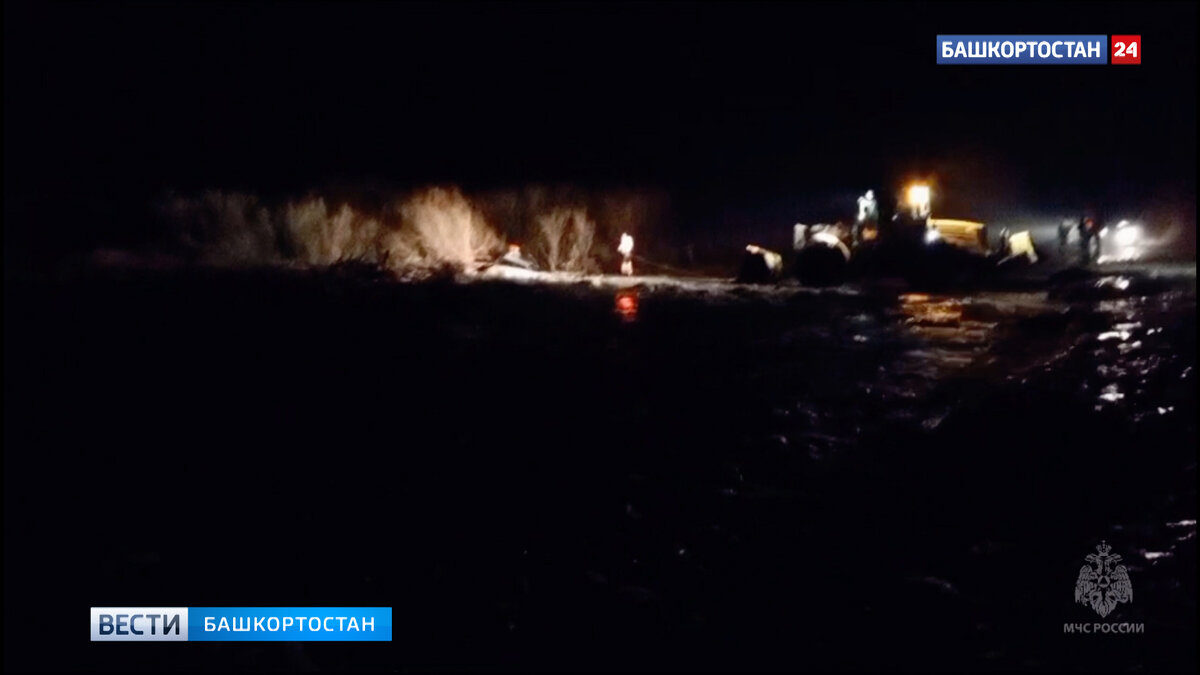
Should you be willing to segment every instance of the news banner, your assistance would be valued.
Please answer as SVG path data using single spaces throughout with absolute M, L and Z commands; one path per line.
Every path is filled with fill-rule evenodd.
M 937 35 L 937 65 L 1139 65 L 1142 57 L 1141 35 Z
M 91 642 L 169 641 L 392 641 L 392 609 L 388 607 L 92 607 L 91 612 Z

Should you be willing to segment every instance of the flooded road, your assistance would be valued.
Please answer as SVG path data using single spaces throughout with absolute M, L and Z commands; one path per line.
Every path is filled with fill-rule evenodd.
M 116 276 L 14 291 L 9 297 L 6 408 L 6 509 L 43 514 L 37 526 L 6 527 L 6 568 L 35 579 L 53 573 L 55 602 L 99 606 L 135 598 L 192 605 L 386 605 L 394 608 L 396 642 L 368 650 L 313 644 L 290 650 L 213 645 L 196 662 L 213 668 L 485 666 L 534 668 L 581 662 L 618 667 L 970 668 L 1195 668 L 1195 276 L 1089 275 L 1016 291 L 931 295 L 881 288 L 759 288 L 714 281 L 590 280 L 561 284 L 357 282 L 302 273 L 214 273 Z M 1098 619 L 1073 597 L 1080 566 L 1103 540 L 1124 558 L 1134 595 L 1107 619 L 1145 624 L 1139 636 L 1064 636 L 1064 624 Z M 114 528 L 79 519 L 77 509 L 121 489 L 166 490 L 180 501 Z M 55 655 L 58 665 L 126 662 L 83 646 Z M 82 563 L 80 551 L 97 552 L 99 564 Z M 6 586 L 19 601 L 30 591 Z

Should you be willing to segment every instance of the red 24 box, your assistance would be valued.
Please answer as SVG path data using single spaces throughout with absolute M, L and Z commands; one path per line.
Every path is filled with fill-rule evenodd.
M 1141 64 L 1141 35 L 1112 35 L 1110 42 L 1111 51 L 1110 60 L 1111 64 Z

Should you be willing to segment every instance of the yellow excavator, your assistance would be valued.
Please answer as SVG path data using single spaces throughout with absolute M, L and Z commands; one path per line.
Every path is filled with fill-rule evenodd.
M 981 222 L 966 220 L 939 218 L 929 218 L 927 222 L 926 236 L 927 240 L 939 240 L 951 245 L 985 255 L 989 252 L 987 226 Z
M 838 225 L 796 226 L 794 237 L 795 269 L 802 282 L 820 285 L 835 283 L 856 273 L 870 275 L 897 275 L 935 282 L 978 277 L 989 269 L 1017 260 L 1036 262 L 1037 256 L 1030 233 L 1025 231 L 1010 235 L 1007 229 L 1001 232 L 998 250 L 991 247 L 987 224 L 979 221 L 931 217 L 931 189 L 927 184 L 917 183 L 907 187 L 891 220 L 880 223 L 872 190 L 859 199 L 859 218 L 851 229 Z

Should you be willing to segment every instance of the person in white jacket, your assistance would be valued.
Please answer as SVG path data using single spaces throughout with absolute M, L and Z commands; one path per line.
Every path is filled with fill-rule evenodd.
M 634 243 L 632 236 L 623 232 L 617 250 L 623 257 L 623 261 L 621 265 L 621 274 L 627 276 L 633 275 L 632 254 Z

